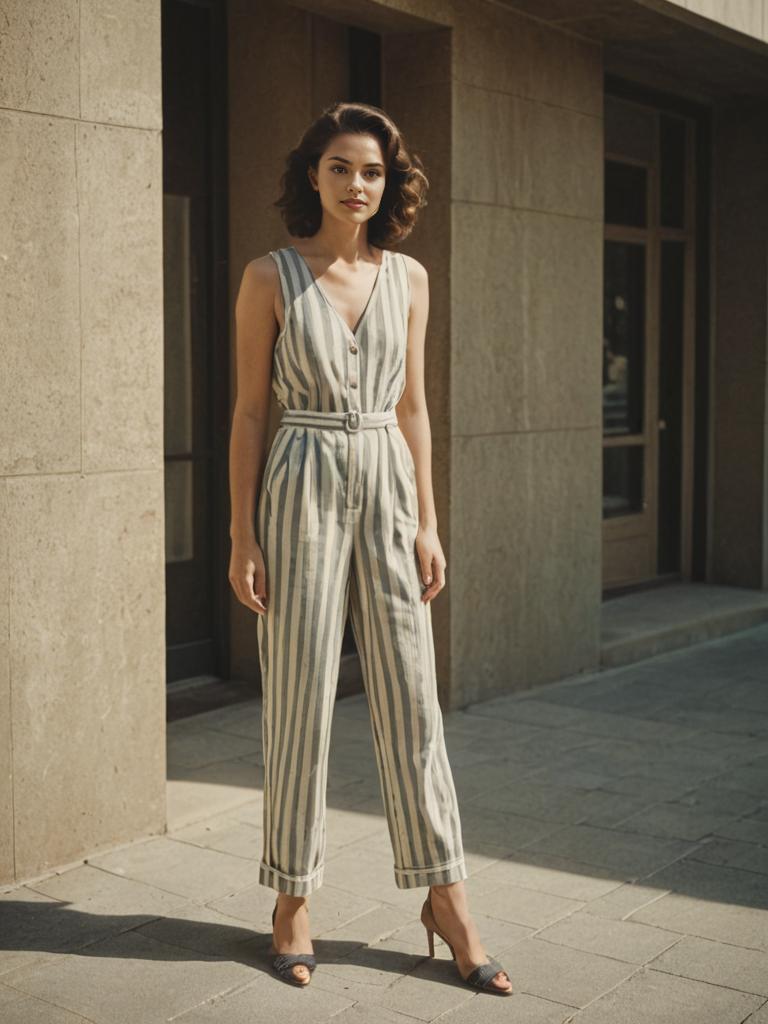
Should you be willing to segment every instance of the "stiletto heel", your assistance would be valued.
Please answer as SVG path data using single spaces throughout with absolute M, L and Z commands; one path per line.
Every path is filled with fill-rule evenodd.
M 274 954 L 273 967 L 278 974 L 287 982 L 300 987 L 305 987 L 311 982 L 311 974 L 317 966 L 315 954 L 291 953 L 277 954 L 274 948 L 274 934 L 270 953 Z M 306 965 L 310 973 L 309 978 L 305 981 L 299 979 L 294 973 L 292 967 L 298 964 Z M 277 897 L 272 916 L 273 933 L 279 897 Z
M 471 987 L 502 995 L 510 995 L 514 993 L 512 987 L 505 990 L 490 982 L 499 971 L 505 974 L 511 985 L 511 979 L 505 968 L 493 957 L 489 957 L 488 962 L 473 967 L 467 977 L 463 977 L 456 962 L 457 969 L 463 982 Z M 421 914 L 421 920 L 426 929 L 427 933 L 430 957 L 434 957 L 434 932 L 446 943 L 450 950 L 454 961 L 456 961 L 455 949 L 437 927 L 431 902 L 431 892 L 428 891 L 427 897 L 422 907 Z

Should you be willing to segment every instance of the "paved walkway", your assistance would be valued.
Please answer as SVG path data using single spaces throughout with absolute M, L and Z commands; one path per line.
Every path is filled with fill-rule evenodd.
M 461 800 L 470 905 L 486 946 L 510 971 L 516 995 L 504 999 L 462 987 L 443 943 L 431 961 L 418 915 L 426 889 L 396 889 L 364 696 L 340 701 L 335 710 L 328 798 L 328 855 L 324 885 L 309 898 L 314 942 L 319 964 L 308 989 L 291 988 L 271 974 L 267 952 L 274 893 L 256 880 L 261 844 L 259 703 L 239 704 L 169 726 L 169 833 L 92 857 L 87 863 L 4 893 L 0 900 L 0 1018 L 4 1024 L 145 1024 L 178 1019 L 182 1024 L 288 1022 L 292 1024 L 398 1024 L 514 1021 L 553 1024 L 768 1024 L 768 626 L 623 668 L 564 681 L 444 716 L 448 747 Z

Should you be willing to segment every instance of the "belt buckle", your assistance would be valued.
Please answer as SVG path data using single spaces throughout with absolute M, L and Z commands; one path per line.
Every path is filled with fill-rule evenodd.
M 347 412 L 346 427 L 349 432 L 355 432 L 359 431 L 361 425 L 360 410 L 351 410 Z

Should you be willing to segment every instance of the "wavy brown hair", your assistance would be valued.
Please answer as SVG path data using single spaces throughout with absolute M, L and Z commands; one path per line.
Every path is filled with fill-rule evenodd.
M 313 236 L 320 227 L 323 212 L 319 194 L 310 186 L 307 171 L 310 166 L 317 170 L 319 160 L 333 138 L 340 133 L 370 134 L 378 139 L 383 153 L 385 169 L 385 186 L 379 210 L 367 221 L 369 243 L 383 248 L 401 242 L 410 234 L 416 222 L 418 209 L 427 205 L 426 195 L 429 185 L 421 160 L 406 148 L 404 137 L 390 117 L 381 108 L 363 103 L 338 102 L 327 107 L 305 131 L 296 147 L 287 154 L 285 170 L 280 181 L 282 196 L 273 204 L 281 209 L 281 215 L 290 234 L 297 237 Z

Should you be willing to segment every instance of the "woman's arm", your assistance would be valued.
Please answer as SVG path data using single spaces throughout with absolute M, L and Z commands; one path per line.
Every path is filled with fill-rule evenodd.
M 437 523 L 432 480 L 431 433 L 425 393 L 425 342 L 429 308 L 429 289 L 428 274 L 423 265 L 411 257 L 406 257 L 411 288 L 406 361 L 406 382 L 404 391 L 396 408 L 398 421 L 413 456 L 416 475 L 419 510 L 419 530 L 416 541 L 423 582 L 427 588 L 422 595 L 422 601 L 430 601 L 444 585 L 446 563 L 437 533 Z
M 276 294 L 279 289 L 278 273 L 272 257 L 268 255 L 249 262 L 244 271 L 235 306 L 236 334 L 236 399 L 231 428 L 229 455 L 229 472 L 231 507 L 230 533 L 232 550 L 229 578 L 239 600 L 257 612 L 264 612 L 264 603 L 257 600 L 258 594 L 265 597 L 263 557 L 255 537 L 255 517 L 265 462 L 274 344 L 279 328 L 275 311 Z

